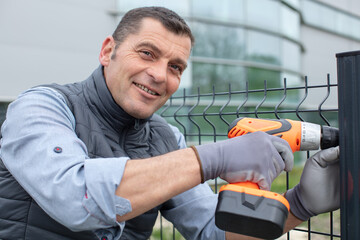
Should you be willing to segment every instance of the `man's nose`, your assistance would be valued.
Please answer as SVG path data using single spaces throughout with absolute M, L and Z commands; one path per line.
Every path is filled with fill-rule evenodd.
M 166 81 L 167 77 L 168 65 L 166 62 L 158 61 L 157 61 L 153 63 L 149 69 L 148 67 L 148 73 L 154 80 L 154 81 L 158 82 L 162 82 Z

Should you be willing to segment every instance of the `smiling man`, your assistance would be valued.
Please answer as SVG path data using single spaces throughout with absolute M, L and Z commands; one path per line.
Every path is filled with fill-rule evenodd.
M 144 18 L 137 34 L 128 35 L 122 44 L 117 40 L 118 36 L 109 37 L 104 41 L 100 56 L 100 61 L 104 68 L 104 74 L 107 85 L 116 103 L 132 116 L 143 119 L 148 117 L 161 107 L 179 87 L 181 76 L 187 65 L 187 61 L 190 55 L 191 47 L 191 40 L 188 35 L 183 34 L 179 35 L 168 31 L 159 21 L 149 18 Z
M 187 148 L 182 133 L 155 113 L 179 87 L 181 76 L 187 65 L 194 39 L 185 21 L 172 11 L 161 7 L 146 7 L 130 10 L 122 19 L 113 35 L 106 38 L 100 52 L 100 65 L 85 81 L 64 85 L 54 84 L 32 88 L 24 92 L 9 106 L 6 119 L 1 129 L 0 162 L 0 239 L 50 239 L 54 240 L 77 239 L 85 240 L 90 239 L 149 239 L 159 211 L 177 228 L 186 239 L 244 239 L 240 235 L 226 233 L 215 226 L 214 216 L 217 198 L 205 181 L 219 177 L 230 182 L 253 181 L 263 189 L 268 190 L 272 182 L 283 170 L 290 171 L 293 164 L 293 156 L 288 143 L 280 138 L 260 132 L 211 144 Z M 329 173 L 325 163 L 324 174 L 310 174 L 310 181 L 286 194 L 295 202 L 294 208 L 301 220 L 292 215 L 288 219 L 286 231 L 309 217 L 330 209 L 326 204 L 321 204 L 321 211 L 306 206 L 313 206 L 312 201 L 322 202 L 326 195 L 317 193 L 315 198 L 308 193 L 313 181 L 322 176 L 322 182 L 335 175 L 336 169 Z M 329 159 L 334 162 L 338 156 L 336 150 L 321 156 L 322 161 Z M 325 192 L 334 186 L 330 184 L 320 184 Z M 309 168 L 308 172 L 315 167 L 309 164 Z

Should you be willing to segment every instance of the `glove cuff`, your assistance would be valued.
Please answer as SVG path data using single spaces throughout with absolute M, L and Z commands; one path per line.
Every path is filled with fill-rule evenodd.
M 297 185 L 292 189 L 288 190 L 285 194 L 285 197 L 288 201 L 290 205 L 290 210 L 293 215 L 299 219 L 303 221 L 305 221 L 309 219 L 311 217 L 317 215 L 306 209 L 306 207 L 305 207 L 300 194 L 299 193 L 299 185 Z
M 193 149 L 194 152 L 198 161 L 200 167 L 201 183 L 204 183 L 205 182 L 203 170 L 202 166 L 202 162 L 201 162 L 199 154 L 195 146 L 194 147 L 192 144 L 191 149 Z

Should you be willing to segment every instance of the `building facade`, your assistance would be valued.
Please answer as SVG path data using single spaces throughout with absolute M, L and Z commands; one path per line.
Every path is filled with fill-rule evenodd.
M 330 74 L 332 82 L 336 83 L 336 53 L 360 49 L 360 3 L 355 0 L 334 1 L 300 0 L 224 0 L 220 2 L 215 0 L 185 0 L 181 1 L 149 0 L 145 2 L 140 0 L 74 0 L 70 1 L 56 0 L 1 0 L 0 5 L 0 62 L 1 70 L 0 105 L 0 121 L 2 122 L 7 104 L 25 89 L 41 84 L 54 83 L 69 83 L 85 79 L 99 63 L 98 56 L 103 39 L 112 32 L 124 13 L 134 7 L 155 5 L 168 7 L 183 16 L 193 30 L 196 41 L 190 60 L 189 68 L 185 71 L 180 87 L 189 92 L 196 92 L 199 88 L 202 92 L 227 91 L 229 83 L 235 89 L 244 89 L 247 81 L 249 89 L 262 89 L 266 80 L 268 88 L 283 86 L 285 77 L 288 86 L 295 86 L 303 83 L 305 75 L 313 83 L 321 83 L 326 81 L 326 74 Z M 314 99 L 308 103 L 316 102 L 317 94 L 313 94 Z M 332 104 L 337 104 L 335 95 Z M 295 102 L 298 96 L 291 96 Z

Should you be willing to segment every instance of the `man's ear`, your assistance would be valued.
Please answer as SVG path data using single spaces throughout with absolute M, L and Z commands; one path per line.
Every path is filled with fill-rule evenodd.
M 99 59 L 100 63 L 104 66 L 106 66 L 109 64 L 112 54 L 114 53 L 116 44 L 115 41 L 112 36 L 108 36 L 104 41 L 100 52 Z

